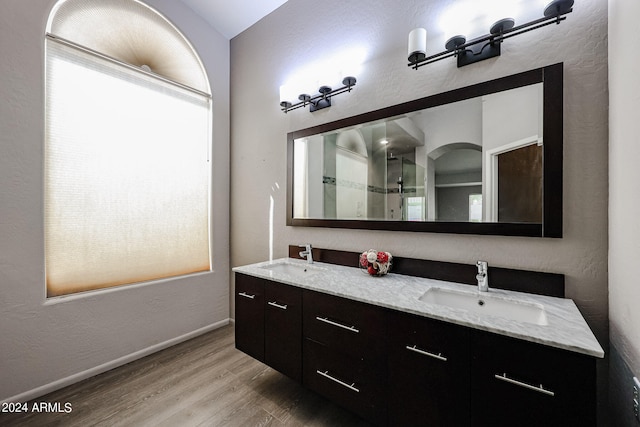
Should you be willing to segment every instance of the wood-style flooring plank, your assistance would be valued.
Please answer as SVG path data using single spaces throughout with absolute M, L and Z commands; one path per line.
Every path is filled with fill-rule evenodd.
M 0 425 L 4 427 L 46 427 L 50 426 L 73 427 L 99 426 L 110 427 L 173 427 L 178 426 L 257 427 L 308 426 L 314 427 L 339 426 L 370 426 L 365 421 L 308 390 L 289 378 L 235 349 L 233 326 L 229 325 L 41 397 L 28 403 L 30 409 L 34 402 L 71 403 L 72 413 L 40 413 L 14 414 L 0 413 Z

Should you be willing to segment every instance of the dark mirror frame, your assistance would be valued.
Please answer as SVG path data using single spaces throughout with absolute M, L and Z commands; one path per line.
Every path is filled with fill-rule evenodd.
M 562 238 L 563 227 L 563 63 L 556 64 L 437 94 L 328 123 L 288 133 L 287 138 L 287 214 L 286 225 L 293 226 L 425 232 L 485 235 L 495 235 Z M 314 219 L 293 218 L 293 154 L 294 140 L 296 139 L 409 113 L 415 111 L 534 84 L 544 82 L 543 95 L 543 220 L 541 224 L 535 223 L 460 222 L 367 220 Z

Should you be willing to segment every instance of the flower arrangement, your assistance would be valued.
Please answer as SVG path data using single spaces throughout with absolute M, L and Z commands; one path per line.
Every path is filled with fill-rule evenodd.
M 382 252 L 371 249 L 360 254 L 359 264 L 360 268 L 364 270 L 369 274 L 373 276 L 382 276 L 387 274 L 391 268 L 392 256 L 389 252 Z

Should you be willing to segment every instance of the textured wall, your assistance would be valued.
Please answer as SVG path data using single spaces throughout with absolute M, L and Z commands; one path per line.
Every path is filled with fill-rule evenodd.
M 214 204 L 224 208 L 216 210 L 212 228 L 215 241 L 213 251 L 215 272 L 180 279 L 164 280 L 152 284 L 92 293 L 55 302 L 45 302 L 43 224 L 44 36 L 47 19 L 55 0 L 1 0 L 0 5 L 0 147 L 0 316 L 0 400 L 18 396 L 25 398 L 48 391 L 83 376 L 140 354 L 148 349 L 201 330 L 228 319 L 229 245 L 228 225 L 229 91 L 229 43 L 187 8 L 171 0 L 149 1 L 181 28 L 199 52 L 210 77 L 214 99 Z
M 580 0 L 564 23 L 547 27 L 507 40 L 501 57 L 458 69 L 453 60 L 445 60 L 414 71 L 406 66 L 407 34 L 415 26 L 425 26 L 430 32 L 428 50 L 435 53 L 444 45 L 445 35 L 439 32 L 438 15 L 454 2 L 446 0 L 423 0 L 337 1 L 289 0 L 286 4 L 231 41 L 232 186 L 231 265 L 241 265 L 268 259 L 270 252 L 276 257 L 286 256 L 288 244 L 310 243 L 318 247 L 357 251 L 374 247 L 400 256 L 468 263 L 483 259 L 496 266 L 566 274 L 567 296 L 574 299 L 605 350 L 608 341 L 607 263 L 608 237 L 607 227 L 608 161 L 607 0 Z M 564 62 L 564 239 L 481 236 L 291 227 L 285 226 L 286 162 L 286 133 L 425 96 L 559 62 Z M 311 63 L 330 61 L 339 53 L 357 48 L 365 49 L 366 58 L 354 92 L 336 97 L 331 108 L 312 113 L 300 109 L 285 115 L 278 108 L 279 85 Z
M 614 353 L 612 359 L 611 402 L 618 426 L 633 425 L 631 400 L 632 392 L 632 375 L 640 377 L 640 290 L 637 265 L 640 254 L 640 228 L 638 220 L 640 213 L 640 203 L 637 196 L 640 179 L 638 134 L 640 134 L 639 108 L 640 102 L 640 82 L 638 78 L 638 58 L 628 54 L 640 44 L 640 35 L 635 27 L 635 21 L 640 14 L 640 3 L 626 0 L 609 0 L 609 7 L 610 142 L 609 221 L 609 301 L 611 346 Z

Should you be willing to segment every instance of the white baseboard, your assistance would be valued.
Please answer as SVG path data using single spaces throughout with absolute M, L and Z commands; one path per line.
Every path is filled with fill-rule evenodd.
M 0 403 L 9 402 L 25 402 L 47 394 L 83 380 L 97 375 L 123 365 L 151 354 L 196 337 L 229 324 L 232 320 L 228 318 L 223 320 L 155 345 L 146 348 L 100 365 L 44 385 L 6 399 L 0 401 Z

